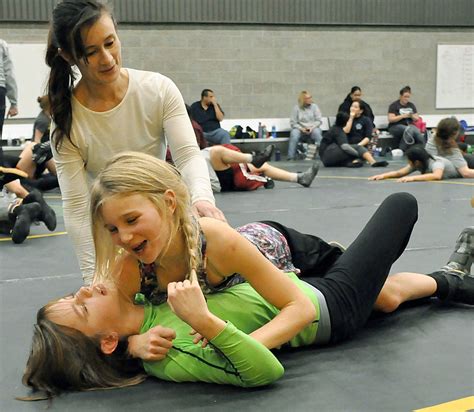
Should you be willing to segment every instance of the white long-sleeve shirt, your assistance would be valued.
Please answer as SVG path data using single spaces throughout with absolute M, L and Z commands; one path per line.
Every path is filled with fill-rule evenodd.
M 119 152 L 132 150 L 149 154 L 165 159 L 167 141 L 174 161 L 190 190 L 192 202 L 206 200 L 215 205 L 206 164 L 200 153 L 192 127 L 181 94 L 176 86 L 169 78 L 157 73 L 127 69 L 129 74 L 129 87 L 123 99 L 114 109 L 103 112 L 94 112 L 83 106 L 76 98 L 72 97 L 72 106 L 73 120 L 71 132 L 71 140 L 64 138 L 57 152 L 53 143 L 53 154 L 56 162 L 59 182 L 61 190 L 66 228 L 73 242 L 85 282 L 91 282 L 94 271 L 95 257 L 89 209 L 89 187 L 92 180 L 104 166 L 106 161 Z

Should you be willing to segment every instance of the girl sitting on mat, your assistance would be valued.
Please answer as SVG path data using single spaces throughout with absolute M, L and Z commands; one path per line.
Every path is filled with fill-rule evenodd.
M 450 162 L 461 177 L 470 178 L 474 177 L 474 170 L 468 164 L 466 156 L 464 156 L 458 145 L 457 139 L 461 130 L 461 126 L 457 119 L 452 117 L 441 120 L 438 124 L 435 131 L 430 136 L 425 146 L 426 151 L 433 156 L 439 156 L 446 159 Z
M 467 171 L 465 171 L 464 176 L 460 174 L 454 163 L 445 157 L 429 154 L 423 146 L 416 145 L 409 148 L 405 154 L 409 163 L 401 169 L 369 177 L 369 180 L 382 180 L 392 178 L 398 178 L 397 182 L 406 182 L 427 181 L 466 177 L 474 177 L 474 170 L 470 169 L 466 166 Z M 416 171 L 420 171 L 420 175 L 407 176 Z
M 175 382 L 196 381 L 251 387 L 269 384 L 282 376 L 284 369 L 272 352 L 252 336 L 253 332 L 272 323 L 282 312 L 266 300 L 248 283 L 240 283 L 205 298 L 196 271 L 192 268 L 185 281 L 170 281 L 167 286 L 168 301 L 155 306 L 143 297 L 143 305 L 133 305 L 135 290 L 129 279 L 122 275 L 103 283 L 81 288 L 77 293 L 49 303 L 38 312 L 31 352 L 23 379 L 24 383 L 48 398 L 67 391 L 123 387 L 138 384 L 148 375 Z M 408 193 L 396 193 L 385 199 L 356 240 L 330 269 L 324 278 L 308 277 L 303 281 L 291 273 L 280 275 L 310 301 L 315 313 L 314 320 L 286 342 L 291 347 L 337 343 L 354 335 L 366 322 L 372 310 L 392 312 L 403 302 L 431 296 L 458 303 L 474 305 L 474 278 L 449 270 L 426 275 L 414 273 L 401 273 L 387 277 L 390 267 L 405 249 L 417 217 L 417 201 Z M 161 362 L 142 361 L 128 357 L 127 336 L 142 333 L 153 328 L 172 328 L 173 346 Z M 208 340 L 210 344 L 206 346 L 196 344 L 195 334 Z M 291 255 L 285 257 L 291 263 Z M 39 399 L 33 396 L 24 399 Z

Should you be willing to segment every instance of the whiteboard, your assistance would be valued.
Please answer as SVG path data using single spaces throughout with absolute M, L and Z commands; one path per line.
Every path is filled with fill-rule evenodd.
M 19 114 L 13 119 L 22 118 L 36 118 L 41 110 L 37 101 L 37 97 L 45 94 L 49 69 L 45 62 L 45 58 L 46 44 L 28 44 L 24 43 L 20 44 L 10 43 L 8 45 L 10 54 L 14 68 L 14 74 L 18 87 L 18 106 Z
M 451 45 L 443 44 L 439 44 L 437 51 L 437 69 L 436 92 L 436 109 L 463 108 L 474 108 L 474 44 Z

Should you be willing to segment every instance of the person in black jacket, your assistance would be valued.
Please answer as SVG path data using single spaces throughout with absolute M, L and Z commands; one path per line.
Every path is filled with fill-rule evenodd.
M 320 146 L 320 156 L 324 166 L 329 167 L 339 166 L 354 167 L 360 167 L 364 165 L 362 159 L 367 161 L 373 167 L 385 167 L 389 164 L 385 161 L 376 161 L 368 150 L 363 146 L 359 144 L 349 144 L 347 136 L 343 129 L 346 125 L 349 119 L 349 115 L 344 112 L 338 112 L 335 123 L 324 136 Z
M 353 86 L 341 105 L 340 105 L 337 112 L 344 112 L 349 114 L 351 105 L 355 101 L 359 101 L 363 105 L 365 109 L 364 111 L 364 115 L 370 118 L 373 124 L 374 120 L 374 115 L 372 110 L 369 104 L 362 100 L 362 92 L 360 86 Z

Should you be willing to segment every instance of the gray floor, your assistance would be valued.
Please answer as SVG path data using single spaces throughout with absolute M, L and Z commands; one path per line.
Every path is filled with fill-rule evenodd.
M 316 350 L 306 349 L 279 355 L 286 369 L 285 377 L 271 387 L 247 390 L 203 384 L 172 384 L 151 379 L 138 387 L 118 390 L 65 395 L 54 401 L 50 410 L 67 411 L 179 410 L 243 410 L 302 411 L 306 410 L 331 411 L 407 411 L 466 397 L 472 395 L 474 386 L 474 318 L 470 307 L 448 307 L 434 303 L 403 310 L 389 316 L 372 319 L 366 328 L 353 340 L 335 347 Z M 274 189 L 216 195 L 217 203 L 233 226 L 260 219 L 276 220 L 302 231 L 347 244 L 352 241 L 384 198 L 395 191 L 409 191 L 418 198 L 420 215 L 407 250 L 393 267 L 392 273 L 404 270 L 424 272 L 431 271 L 444 264 L 461 229 L 474 222 L 470 199 L 474 194 L 473 181 L 460 179 L 447 182 L 398 184 L 392 181 L 369 182 L 365 179 L 375 171 L 366 166 L 362 169 L 322 168 L 312 187 L 306 190 L 295 184 L 277 182 Z M 71 244 L 64 231 L 59 193 L 46 195 L 60 217 L 56 236 L 29 239 L 19 246 L 0 238 L 0 320 L 1 324 L 0 411 L 22 411 L 45 410 L 45 402 L 24 403 L 13 399 L 27 393 L 20 380 L 28 353 L 36 310 L 50 299 L 71 292 L 82 284 Z M 288 163 L 280 161 L 279 166 L 294 170 L 301 170 L 309 165 L 304 162 Z M 48 234 L 42 224 L 33 228 L 32 235 Z M 390 168 L 400 167 L 401 162 L 392 161 Z

